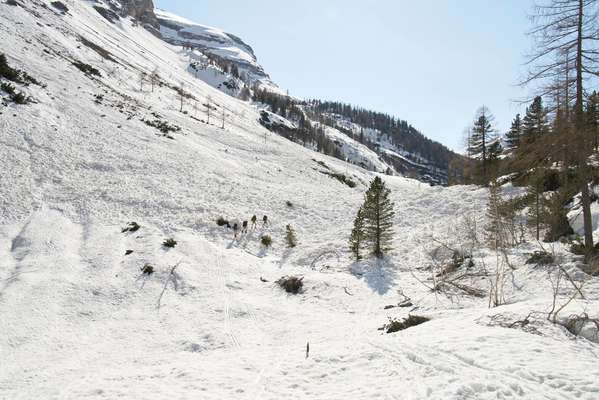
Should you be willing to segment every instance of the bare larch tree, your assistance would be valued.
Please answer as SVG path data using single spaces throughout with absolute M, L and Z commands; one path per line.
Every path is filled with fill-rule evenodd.
M 530 17 L 535 27 L 529 32 L 536 42 L 535 51 L 528 59 L 529 74 L 524 84 L 535 84 L 539 95 L 551 95 L 554 99 L 556 86 L 560 86 L 566 94 L 566 102 L 570 96 L 573 100 L 573 114 L 567 122 L 572 127 L 567 138 L 560 138 L 571 147 L 568 152 L 573 157 L 563 161 L 578 170 L 577 185 L 581 193 L 585 239 L 585 247 L 589 253 L 593 247 L 593 240 L 589 185 L 590 173 L 588 158 L 592 152 L 592 141 L 585 123 L 584 106 L 584 85 L 590 78 L 599 76 L 599 31 L 597 21 L 597 8 L 599 0 L 548 0 L 536 4 L 534 14 Z

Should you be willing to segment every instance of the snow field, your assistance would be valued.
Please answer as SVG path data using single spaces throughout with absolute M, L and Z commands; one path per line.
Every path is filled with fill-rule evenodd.
M 471 215 L 483 225 L 487 191 L 471 187 L 433 187 L 402 177 L 385 177 L 396 205 L 395 250 L 384 263 L 352 263 L 346 250 L 351 223 L 372 174 L 354 166 L 317 154 L 267 132 L 258 122 L 259 111 L 247 103 L 236 100 L 185 74 L 186 60 L 179 51 L 126 21 L 112 26 L 84 2 L 69 3 L 70 14 L 62 17 L 32 1 L 27 7 L 39 13 L 39 19 L 25 9 L 0 3 L 1 52 L 9 54 L 9 62 L 42 80 L 48 86 L 23 88 L 38 101 L 25 107 L 11 105 L 0 109 L 0 162 L 6 166 L 0 180 L 0 399 L 165 399 L 276 399 L 285 396 L 306 399 L 595 399 L 599 397 L 597 345 L 541 320 L 532 324 L 539 334 L 489 325 L 492 316 L 500 313 L 517 320 L 536 310 L 546 311 L 551 299 L 546 268 L 523 265 L 528 253 L 539 248 L 532 242 L 510 251 L 517 268 L 506 296 L 511 304 L 488 310 L 486 298 L 436 295 L 426 288 L 433 236 L 452 245 L 463 243 L 463 217 Z M 201 103 L 209 96 L 227 112 L 225 128 L 198 122 L 190 101 L 185 107 L 189 114 L 181 114 L 175 92 L 166 86 L 139 92 L 139 69 L 151 72 L 156 66 L 166 85 L 184 85 Z M 266 214 L 271 222 L 234 241 L 232 232 L 215 225 L 216 217 L 244 220 Z M 432 321 L 389 336 L 378 330 L 391 317 L 404 317 L 410 313 L 429 316 Z M 574 302 L 564 315 L 586 311 L 596 316 L 599 290 L 596 280 L 587 285 L 587 299 Z M 297 296 L 288 295 L 273 284 L 276 279 L 291 274 L 304 276 L 305 292 Z M 183 129 L 168 139 L 140 119 L 154 119 L 153 113 Z M 319 172 L 321 168 L 313 158 L 359 182 L 354 190 Z M 69 64 L 69 56 L 95 66 L 103 72 L 101 79 L 91 79 Z M 101 58 L 97 53 L 76 41 L 80 34 L 108 50 L 119 64 Z M 284 246 L 285 225 L 295 227 L 300 245 L 291 251 Z M 473 254 L 492 271 L 495 255 L 486 249 Z M 413 299 L 414 307 L 383 309 L 402 300 L 398 290 Z M 577 262 L 557 246 L 567 268 L 574 271 Z M 273 247 L 265 250 L 259 243 L 262 233 L 273 236 Z M 129 220 L 141 224 L 139 232 L 120 232 Z M 146 277 L 140 270 L 146 262 L 154 266 L 156 273 Z M 172 236 L 179 244 L 166 250 L 161 243 Z M 480 278 L 471 283 L 486 290 L 490 283 Z M 322 257 L 312 269 L 312 261 L 326 250 L 337 252 Z

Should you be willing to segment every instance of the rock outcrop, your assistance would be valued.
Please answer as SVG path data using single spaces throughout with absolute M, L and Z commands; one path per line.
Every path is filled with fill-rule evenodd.
M 122 6 L 121 13 L 122 16 L 129 16 L 139 21 L 144 26 L 153 28 L 155 30 L 159 31 L 160 27 L 159 23 L 154 12 L 154 7 L 153 0 L 120 0 Z
M 160 28 L 161 36 L 165 41 L 175 45 L 189 45 L 203 52 L 224 60 L 236 66 L 240 73 L 243 81 L 250 86 L 256 85 L 274 92 L 283 92 L 271 80 L 269 76 L 258 62 L 253 49 L 240 38 L 220 29 L 199 24 L 158 8 L 155 12 Z

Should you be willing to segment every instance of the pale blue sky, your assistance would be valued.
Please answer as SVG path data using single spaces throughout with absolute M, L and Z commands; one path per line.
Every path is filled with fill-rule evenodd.
M 523 108 L 512 101 L 526 97 L 527 91 L 515 86 L 525 71 L 522 65 L 531 43 L 525 34 L 529 27 L 527 15 L 531 10 L 533 0 L 306 0 L 300 1 L 264 0 L 155 0 L 156 6 L 178 14 L 202 24 L 218 27 L 237 35 L 253 47 L 259 61 L 277 84 L 297 97 L 337 100 L 392 114 L 406 120 L 429 137 L 439 141 L 454 149 L 461 148 L 462 132 L 470 123 L 477 108 L 484 103 L 495 114 L 498 128 L 503 132 L 508 129 L 511 118 Z

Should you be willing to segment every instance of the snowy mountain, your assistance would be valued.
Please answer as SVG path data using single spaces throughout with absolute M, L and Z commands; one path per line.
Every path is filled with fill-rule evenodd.
M 160 9 L 156 9 L 155 13 L 160 26 L 160 30 L 163 40 L 175 45 L 189 45 L 206 55 L 214 56 L 232 64 L 237 68 L 239 76 L 250 86 L 255 86 L 280 93 L 282 92 L 266 73 L 261 65 L 259 64 L 252 48 L 236 36 L 225 32 L 220 29 L 206 26 L 190 21 L 184 18 Z
M 371 171 L 395 175 L 408 176 L 433 185 L 447 185 L 449 179 L 448 172 L 450 161 L 460 157 L 441 144 L 431 141 L 406 122 L 385 114 L 365 110 L 341 103 L 323 102 L 317 100 L 303 101 L 263 90 L 257 90 L 252 97 L 263 110 L 260 122 L 268 129 L 306 147 L 356 165 Z
M 313 134 L 308 147 L 320 151 L 325 147 L 335 147 L 325 152 L 373 171 L 392 173 L 413 177 L 428 183 L 446 185 L 448 181 L 448 165 L 450 160 L 459 156 L 442 146 L 421 137 L 420 133 L 410 126 L 405 126 L 400 136 L 395 135 L 393 142 L 388 139 L 394 134 L 388 130 L 372 128 L 373 121 L 360 125 L 353 121 L 350 115 L 341 115 L 315 107 L 303 108 L 311 114 L 301 116 L 315 125 L 323 125 L 323 135 Z M 199 24 L 164 10 L 154 9 L 151 1 L 144 1 L 127 7 L 134 11 L 127 14 L 136 18 L 142 18 L 152 32 L 158 23 L 161 37 L 170 44 L 182 47 L 189 60 L 188 72 L 195 77 L 230 95 L 246 99 L 253 97 L 255 101 L 258 90 L 283 98 L 285 102 L 304 104 L 299 100 L 288 96 L 271 80 L 257 60 L 252 48 L 238 37 L 219 29 Z M 284 119 L 290 117 L 270 103 L 265 105 Z M 427 155 L 420 154 L 413 146 L 414 137 L 418 143 L 424 143 L 417 149 L 427 151 Z M 282 133 L 276 125 L 266 124 L 274 133 Z M 284 132 L 289 133 L 288 128 L 299 121 L 288 121 Z M 329 144 L 324 146 L 317 143 L 324 138 Z M 299 136 L 303 133 L 296 133 L 292 135 L 286 134 L 287 138 Z M 364 132 L 368 133 L 364 142 Z
M 275 134 L 264 126 L 263 112 L 271 122 L 296 129 L 295 122 L 227 94 L 189 73 L 189 52 L 163 41 L 115 2 L 13 0 L 0 2 L 0 81 L 0 279 L 0 399 L 278 399 L 286 397 L 302 399 L 596 399 L 599 388 L 596 329 L 584 324 L 580 337 L 546 319 L 552 304 L 564 305 L 559 320 L 583 313 L 596 317 L 599 306 L 599 279 L 585 274 L 581 261 L 560 242 L 548 245 L 568 277 L 582 286 L 585 298 L 577 297 L 564 275 L 555 291 L 556 270 L 545 264 L 525 264 L 540 245 L 532 240 L 507 250 L 512 269 L 500 266 L 501 255 L 482 244 L 488 189 L 470 186 L 434 187 L 413 179 L 380 174 L 327 155 Z M 376 175 L 383 178 L 395 203 L 393 251 L 383 259 L 354 262 L 346 246 L 352 222 L 369 183 Z M 269 218 L 239 237 L 218 220 L 220 216 L 234 225 L 254 216 Z M 274 282 L 284 275 L 303 276 L 303 292 L 289 295 Z M 389 334 L 383 326 L 411 315 L 424 317 L 425 323 Z M 286 225 L 296 229 L 299 243 L 293 249 L 285 244 Z M 379 162 L 368 146 L 353 143 L 366 161 Z M 505 301 L 499 307 L 488 308 L 498 286 Z M 324 128 L 326 134 L 345 142 L 349 136 Z M 504 195 L 518 196 L 521 190 L 507 186 Z M 464 258 L 460 264 L 451 249 L 459 249 Z M 261 245 L 265 234 L 272 238 L 272 246 Z
M 336 112 L 325 108 L 339 103 L 319 102 L 317 107 L 306 107 L 306 102 L 286 95 L 270 78 L 258 62 L 252 48 L 238 37 L 219 29 L 199 24 L 164 10 L 155 9 L 152 0 L 134 1 L 92 0 L 93 7 L 112 24 L 122 17 L 130 17 L 155 35 L 175 46 L 181 46 L 181 51 L 187 59 L 188 65 L 187 70 L 190 75 L 232 96 L 247 100 L 257 101 L 259 106 L 290 121 L 283 125 L 265 123 L 266 128 L 291 140 L 300 136 L 309 138 L 301 141 L 304 146 L 361 166 L 372 171 L 413 177 L 428 183 L 446 185 L 448 181 L 448 167 L 451 160 L 459 156 L 443 146 L 427 139 L 419 132 L 404 121 L 392 121 L 391 125 L 379 126 L 380 119 L 389 120 L 388 116 L 371 112 L 372 120 L 361 121 L 362 126 L 351 118 L 355 115 Z M 281 104 L 292 105 L 301 110 L 301 116 L 291 116 Z M 302 121 L 308 121 L 312 127 L 320 127 L 321 131 L 306 130 Z M 348 110 L 345 104 L 340 110 Z

